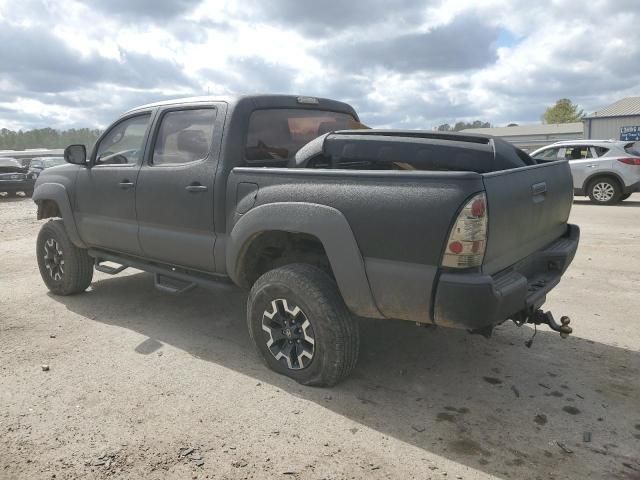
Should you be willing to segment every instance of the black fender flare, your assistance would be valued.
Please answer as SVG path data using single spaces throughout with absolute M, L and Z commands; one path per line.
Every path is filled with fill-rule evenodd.
M 87 248 L 87 245 L 81 240 L 72 211 L 68 194 L 64 185 L 57 183 L 44 183 L 36 187 L 32 196 L 32 200 L 37 203 L 47 200 L 54 201 L 57 205 L 64 222 L 65 228 L 71 242 L 76 246 L 80 248 Z
M 622 190 L 626 189 L 625 188 L 625 184 L 622 178 L 617 173 L 610 171 L 597 171 L 592 174 L 586 178 L 583 184 L 582 189 L 584 193 L 588 195 L 587 188 L 588 190 L 589 185 L 592 181 L 594 179 L 601 176 L 604 177 L 611 177 L 617 180 Z
M 321 242 L 326 252 L 340 292 L 346 304 L 352 313 L 361 316 L 375 318 L 384 318 L 375 303 L 366 273 L 364 261 L 348 221 L 340 211 L 334 208 L 318 204 L 298 202 L 282 202 L 263 205 L 253 208 L 239 219 L 230 232 L 226 254 L 227 273 L 236 284 L 246 287 L 241 271 L 241 257 L 251 242 L 258 234 L 268 231 L 280 231 L 313 235 Z

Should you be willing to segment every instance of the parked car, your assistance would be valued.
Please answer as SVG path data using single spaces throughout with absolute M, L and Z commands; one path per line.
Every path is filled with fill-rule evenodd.
M 64 157 L 36 157 L 30 160 L 29 172 L 35 179 L 44 170 L 51 167 L 66 164 Z
M 9 196 L 14 196 L 21 191 L 27 196 L 31 196 L 34 189 L 35 178 L 29 174 L 27 169 L 22 166 L 16 159 L 8 157 L 0 157 L 0 193 L 5 192 Z
M 359 349 L 358 317 L 409 320 L 420 324 L 458 328 L 489 336 L 494 326 L 512 318 L 517 323 L 547 324 L 565 336 L 571 332 L 567 317 L 558 325 L 550 313 L 539 310 L 575 256 L 579 238 L 579 227 L 567 223 L 573 199 L 570 169 L 566 161 L 537 165 L 528 155 L 504 141 L 487 136 L 418 131 L 346 129 L 361 126 L 355 110 L 345 103 L 324 99 L 277 95 L 261 95 L 221 99 L 203 98 L 154 103 L 131 110 L 106 129 L 88 157 L 84 145 L 71 145 L 64 152 L 69 165 L 43 171 L 36 182 L 35 200 L 39 218 L 57 218 L 43 225 L 37 241 L 37 258 L 42 279 L 53 294 L 66 295 L 82 292 L 91 284 L 94 269 L 114 275 L 129 267 L 152 272 L 158 289 L 177 294 L 198 286 L 222 288 L 236 285 L 250 290 L 247 307 L 247 325 L 258 352 L 270 368 L 305 384 L 331 386 L 354 369 Z
M 535 151 L 530 155 L 539 162 L 544 162 L 560 160 L 568 160 L 573 178 L 575 196 L 588 196 L 592 202 L 599 204 L 614 204 L 626 199 L 634 192 L 640 192 L 640 147 L 637 143 L 608 140 L 583 140 L 558 142 Z

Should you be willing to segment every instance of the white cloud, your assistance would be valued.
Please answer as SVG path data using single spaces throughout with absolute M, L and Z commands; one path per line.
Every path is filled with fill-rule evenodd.
M 158 98 L 195 94 L 270 91 L 329 96 L 352 102 L 362 113 L 363 120 L 372 125 L 430 129 L 440 123 L 480 119 L 496 124 L 536 122 L 545 107 L 561 97 L 569 97 L 589 112 L 622 96 L 640 93 L 640 3 L 633 0 L 584 1 L 472 0 L 373 0 L 351 3 L 335 0 L 310 4 L 296 0 L 273 0 L 266 9 L 262 1 L 190 0 L 145 2 L 138 0 L 57 0 L 0 1 L 0 37 L 6 31 L 0 58 L 0 128 L 103 126 L 122 111 Z

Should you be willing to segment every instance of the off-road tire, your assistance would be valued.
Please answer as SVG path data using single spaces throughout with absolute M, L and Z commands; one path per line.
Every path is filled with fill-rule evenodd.
M 45 223 L 40 230 L 37 240 L 37 259 L 41 276 L 48 289 L 56 295 L 69 295 L 82 292 L 90 285 L 93 275 L 94 259 L 88 255 L 87 250 L 76 247 L 68 237 L 62 219 L 56 219 Z M 51 271 L 47 266 L 48 260 L 44 257 L 54 250 L 62 250 L 63 270 L 59 278 L 53 278 Z
M 349 375 L 356 365 L 359 349 L 359 331 L 357 321 L 348 310 L 333 279 L 319 268 L 306 264 L 290 264 L 270 271 L 261 276 L 252 287 L 247 304 L 247 319 L 250 336 L 258 352 L 269 368 L 291 378 L 304 385 L 330 387 Z M 263 323 L 266 313 L 275 310 L 272 302 L 285 299 L 291 307 L 298 306 L 311 325 L 315 341 L 313 355 L 309 364 L 297 369 L 290 368 L 284 358 L 277 359 L 268 346 L 268 342 L 271 335 L 263 330 Z
M 622 189 L 619 183 L 615 178 L 608 176 L 600 176 L 590 181 L 587 192 L 591 202 L 601 205 L 612 205 L 618 203 L 622 196 Z M 605 196 L 600 193 L 603 189 L 612 193 L 609 195 Z

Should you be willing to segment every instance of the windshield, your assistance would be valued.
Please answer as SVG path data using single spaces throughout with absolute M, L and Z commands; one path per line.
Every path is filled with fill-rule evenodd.
M 251 115 L 249 123 L 247 141 L 245 149 L 246 158 L 250 163 L 262 161 L 282 161 L 293 157 L 298 150 L 307 143 L 320 135 L 337 130 L 364 128 L 352 115 L 338 112 L 304 109 L 266 109 L 254 111 Z
M 640 156 L 640 142 L 636 142 L 632 143 L 626 144 L 624 148 L 626 153 L 636 156 Z
M 48 168 L 59 165 L 66 163 L 63 157 L 53 157 L 51 158 L 46 158 L 42 160 L 42 162 L 45 168 Z

